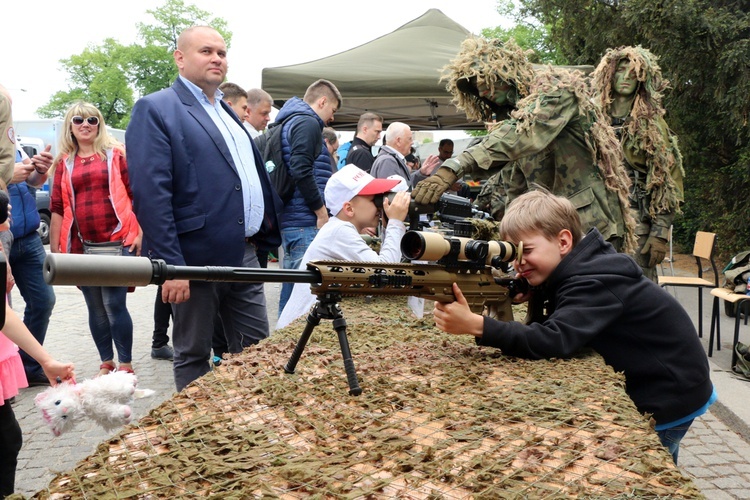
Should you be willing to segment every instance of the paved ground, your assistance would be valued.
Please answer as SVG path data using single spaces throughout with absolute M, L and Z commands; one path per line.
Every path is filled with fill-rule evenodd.
M 738 379 L 729 370 L 733 321 L 722 315 L 722 349 L 711 358 L 712 377 L 719 393 L 719 401 L 709 413 L 697 420 L 684 440 L 680 453 L 680 467 L 691 476 L 708 499 L 750 498 L 750 443 L 750 405 L 746 404 L 750 396 L 750 382 Z M 92 424 L 84 423 L 59 438 L 53 438 L 33 405 L 33 397 L 43 389 L 32 388 L 21 391 L 13 408 L 24 432 L 24 446 L 21 452 L 16 481 L 17 492 L 28 496 L 44 488 L 57 472 L 69 470 L 79 461 L 89 455 L 101 441 L 114 434 L 105 432 Z M 75 361 L 79 378 L 90 378 L 98 371 L 99 359 L 87 326 L 86 308 L 80 291 L 74 287 L 56 287 L 57 300 L 45 345 L 57 359 Z M 143 416 L 152 408 L 171 396 L 174 391 L 171 362 L 150 359 L 150 344 L 153 325 L 152 313 L 156 286 L 138 289 L 128 297 L 128 306 L 134 321 L 133 364 L 139 378 L 140 387 L 156 390 L 156 394 L 150 398 L 135 400 L 134 411 L 136 418 Z M 678 298 L 696 319 L 697 295 L 693 290 L 677 289 Z M 275 318 L 279 284 L 267 284 L 270 316 Z M 707 347 L 711 299 L 706 291 L 704 318 L 705 330 L 704 343 Z M 22 314 L 23 302 L 15 289 L 12 295 L 14 309 Z M 750 342 L 748 327 L 742 326 L 741 341 Z

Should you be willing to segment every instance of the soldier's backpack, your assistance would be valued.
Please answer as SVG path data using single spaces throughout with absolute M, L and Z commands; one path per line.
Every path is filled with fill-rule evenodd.
M 743 376 L 746 378 L 750 379 L 750 352 L 749 346 L 739 342 L 734 346 L 737 360 L 735 364 L 732 368 L 733 372 Z
M 266 169 L 269 174 L 272 185 L 281 199 L 286 204 L 291 199 L 295 189 L 295 184 L 283 159 L 281 136 L 283 124 L 293 117 L 302 113 L 293 113 L 280 122 L 276 122 L 268 126 L 266 133 L 262 134 L 254 139 L 255 143 L 259 150 Z

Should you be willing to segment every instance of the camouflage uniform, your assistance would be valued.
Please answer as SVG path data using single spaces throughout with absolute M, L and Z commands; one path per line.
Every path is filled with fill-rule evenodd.
M 630 198 L 631 213 L 636 220 L 636 236 L 638 240 L 635 258 L 647 278 L 657 281 L 656 266 L 649 267 L 649 253 L 643 254 L 641 250 L 650 236 L 656 236 L 665 240 L 669 239 L 669 229 L 672 224 L 678 208 L 677 204 L 657 211 L 652 215 L 650 209 L 652 202 L 651 191 L 647 188 L 652 182 L 646 153 L 636 147 L 634 137 L 623 138 L 623 149 L 627 170 L 632 182 Z M 673 137 L 670 137 L 668 126 L 661 117 L 656 117 L 657 126 L 665 141 L 670 144 L 679 161 L 675 161 L 670 172 L 670 176 L 676 187 L 675 198 L 680 203 L 684 201 L 683 188 L 683 176 L 681 158 Z M 613 119 L 613 126 L 617 132 L 621 132 L 622 120 Z
M 602 141 L 597 141 L 597 152 L 609 155 L 609 183 L 595 159 L 599 155 L 588 145 L 595 139 L 592 132 L 595 122 L 591 115 L 581 113 L 581 97 L 564 83 L 559 82 L 558 77 L 565 79 L 571 76 L 566 70 L 559 69 L 548 77 L 549 89 L 543 92 L 535 92 L 519 103 L 519 110 L 512 114 L 513 118 L 500 123 L 477 145 L 464 151 L 456 158 L 460 173 L 492 172 L 500 169 L 507 196 L 507 203 L 536 186 L 541 186 L 553 193 L 570 199 L 579 212 L 584 231 L 596 226 L 604 237 L 620 249 L 623 242 L 632 233 L 632 221 L 627 212 L 627 181 L 622 164 L 622 159 L 612 128 L 599 128 L 615 146 L 602 146 Z
M 2 87 L 0 87 L 0 179 L 7 185 L 11 182 L 13 174 L 16 154 L 15 138 L 12 117 L 10 100 L 3 91 Z
M 638 86 L 635 92 L 629 114 L 623 118 L 611 117 L 611 121 L 623 149 L 626 169 L 631 180 L 630 201 L 631 212 L 636 221 L 637 249 L 634 256 L 647 278 L 657 281 L 656 263 L 650 265 L 651 256 L 649 251 L 642 252 L 650 237 L 661 239 L 663 243 L 669 239 L 669 229 L 680 205 L 684 200 L 682 159 L 677 143 L 677 138 L 672 135 L 663 117 L 665 112 L 661 104 L 662 92 L 669 83 L 662 78 L 656 57 L 647 49 L 637 46 L 609 49 L 592 76 L 593 84 L 597 92 L 596 101 L 606 115 L 612 115 L 612 83 L 618 64 L 624 59 L 629 61 L 629 70 L 634 71 Z
M 483 185 L 473 204 L 481 211 L 489 213 L 494 220 L 498 221 L 502 219 L 505 213 L 506 197 L 505 189 L 501 177 L 501 171 L 490 177 Z
M 449 169 L 457 178 L 470 172 L 474 178 L 500 173 L 491 185 L 504 187 L 504 193 L 497 193 L 496 200 L 504 198 L 507 204 L 523 193 L 538 186 L 570 199 L 579 212 L 585 230 L 595 227 L 619 250 L 632 251 L 635 245 L 634 234 L 635 223 L 629 211 L 628 192 L 629 180 L 625 172 L 620 145 L 607 119 L 593 103 L 590 88 L 582 73 L 561 68 L 545 67 L 535 71 L 528 60 L 528 52 L 524 51 L 513 41 L 489 40 L 470 36 L 464 41 L 458 54 L 443 70 L 447 90 L 453 95 L 453 103 L 471 119 L 501 119 L 498 96 L 506 92 L 503 106 L 511 110 L 510 117 L 496 124 L 482 142 L 465 150 L 458 157 L 447 160 L 434 176 L 419 184 L 413 193 L 415 199 L 431 199 L 453 177 L 444 169 Z

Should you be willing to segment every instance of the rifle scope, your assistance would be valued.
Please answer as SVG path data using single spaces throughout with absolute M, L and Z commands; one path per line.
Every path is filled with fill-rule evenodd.
M 440 261 L 452 260 L 459 261 L 467 261 L 489 265 L 498 268 L 501 263 L 511 262 L 516 259 L 520 250 L 511 242 L 499 240 L 489 241 L 479 240 L 463 237 L 445 237 L 435 232 L 419 231 L 407 231 L 401 241 L 401 248 L 402 254 L 406 259 L 413 260 Z

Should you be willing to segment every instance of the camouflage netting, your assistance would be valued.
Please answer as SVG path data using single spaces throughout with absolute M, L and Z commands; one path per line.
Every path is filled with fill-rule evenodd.
M 282 372 L 302 327 L 301 320 L 233 358 L 100 446 L 73 470 L 57 476 L 36 498 L 174 498 L 199 497 L 232 498 L 548 498 L 701 497 L 691 482 L 676 469 L 643 415 L 639 414 L 623 390 L 624 381 L 592 353 L 568 360 L 528 361 L 503 356 L 497 350 L 477 347 L 471 339 L 443 334 L 431 327 L 431 320 L 414 320 L 402 298 L 390 300 L 378 296 L 371 304 L 357 298 L 343 302 L 354 361 L 364 393 L 359 397 L 349 396 L 338 343 L 329 323 L 325 319 L 313 334 L 293 376 Z

